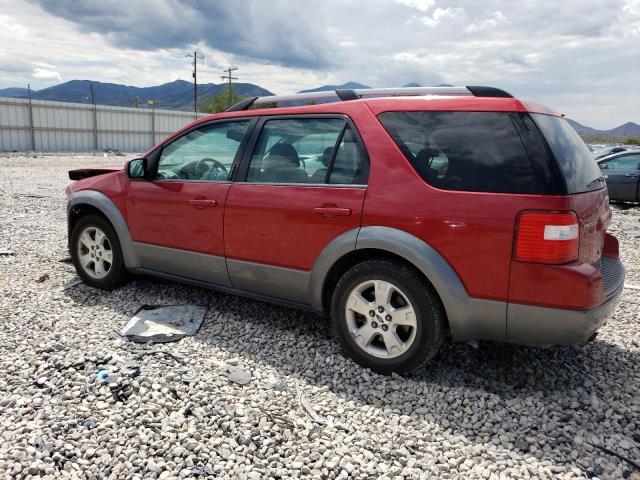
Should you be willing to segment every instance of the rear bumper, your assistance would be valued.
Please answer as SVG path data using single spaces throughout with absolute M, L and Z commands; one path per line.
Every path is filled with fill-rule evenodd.
M 611 257 L 604 257 L 600 270 L 602 277 L 602 287 L 607 300 L 594 308 L 587 310 L 573 310 L 543 307 L 514 303 L 509 303 L 507 307 L 507 342 L 531 345 L 559 345 L 578 344 L 587 342 L 606 321 L 619 302 L 622 293 L 625 275 L 623 266 L 619 259 Z

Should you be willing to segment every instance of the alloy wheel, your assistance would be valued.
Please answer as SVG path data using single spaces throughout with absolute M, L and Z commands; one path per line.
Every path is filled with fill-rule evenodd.
M 417 323 L 415 310 L 405 293 L 397 286 L 389 282 L 381 280 L 369 280 L 358 285 L 352 290 L 347 299 L 346 306 L 346 320 L 349 333 L 359 347 L 367 353 L 378 358 L 394 358 L 406 353 L 415 340 L 416 336 Z
M 113 265 L 113 252 L 111 244 L 106 234 L 99 228 L 95 226 L 88 226 L 83 229 L 78 238 L 77 247 L 77 252 L 80 265 L 84 272 L 91 277 L 95 279 L 101 279 L 107 276 Z

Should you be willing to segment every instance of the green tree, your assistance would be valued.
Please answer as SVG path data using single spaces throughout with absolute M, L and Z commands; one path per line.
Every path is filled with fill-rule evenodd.
M 201 104 L 201 111 L 207 113 L 217 113 L 225 111 L 229 107 L 245 98 L 236 91 L 235 87 L 227 85 L 221 92 L 204 100 Z

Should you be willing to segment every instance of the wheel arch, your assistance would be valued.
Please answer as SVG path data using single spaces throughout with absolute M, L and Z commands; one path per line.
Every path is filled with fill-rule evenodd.
M 337 237 L 339 241 L 334 247 L 333 242 L 325 248 L 316 262 L 311 274 L 310 289 L 312 307 L 319 311 L 326 312 L 336 280 L 349 268 L 359 262 L 372 258 L 386 258 L 402 261 L 418 271 L 421 275 L 433 288 L 442 304 L 445 314 L 447 325 L 454 339 L 504 339 L 506 335 L 506 302 L 471 298 L 457 274 L 444 258 L 432 247 L 419 238 L 405 231 L 389 227 L 374 226 L 361 228 L 344 238 Z M 352 248 L 346 248 L 346 238 L 354 241 Z
M 125 264 L 127 268 L 132 268 L 139 267 L 140 264 L 134 251 L 131 236 L 127 224 L 119 210 L 112 200 L 102 193 L 94 190 L 81 190 L 71 194 L 68 200 L 67 209 L 68 237 L 70 239 L 73 228 L 79 219 L 88 214 L 96 214 L 102 216 L 110 223 L 117 235 L 123 255 Z

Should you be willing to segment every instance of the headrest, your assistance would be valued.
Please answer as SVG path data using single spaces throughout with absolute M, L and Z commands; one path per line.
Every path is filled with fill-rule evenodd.
M 334 147 L 327 147 L 324 151 L 321 158 L 321 162 L 323 163 L 325 167 L 328 167 L 330 162 Z
M 276 143 L 270 150 L 269 155 L 278 155 L 287 158 L 293 165 L 297 167 L 300 165 L 299 158 L 298 154 L 296 150 L 291 144 L 285 143 Z

